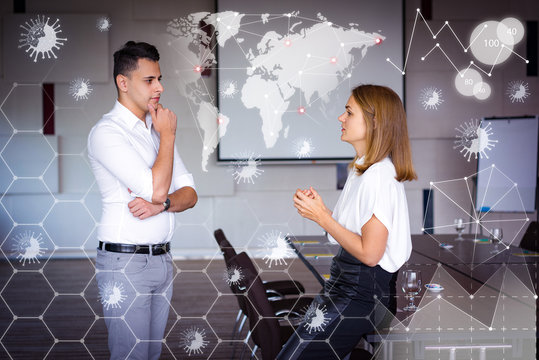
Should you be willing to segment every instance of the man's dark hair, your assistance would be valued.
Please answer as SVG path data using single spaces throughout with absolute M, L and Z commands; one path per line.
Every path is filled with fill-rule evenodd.
M 121 74 L 125 76 L 129 76 L 130 72 L 137 69 L 138 66 L 137 61 L 142 58 L 154 61 L 159 61 L 160 57 L 156 47 L 150 44 L 143 42 L 128 41 L 118 50 L 114 54 L 114 67 L 113 74 L 114 82 L 117 88 L 116 79 L 117 75 Z

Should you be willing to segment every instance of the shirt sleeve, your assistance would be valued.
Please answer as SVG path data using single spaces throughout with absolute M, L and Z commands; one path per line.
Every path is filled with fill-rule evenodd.
M 151 168 L 137 152 L 132 146 L 122 130 L 113 124 L 102 124 L 93 129 L 89 135 L 88 148 L 88 154 L 101 164 L 102 166 L 135 194 L 147 201 L 152 202 L 153 190 L 153 178 Z
M 358 194 L 358 221 L 359 227 L 358 231 L 361 235 L 361 229 L 372 217 L 374 215 L 379 219 L 389 232 L 391 231 L 393 220 L 393 208 L 392 204 L 394 200 L 392 198 L 395 194 L 395 187 L 392 182 L 381 178 L 380 174 L 374 173 L 376 174 L 368 174 L 361 185 Z
M 190 187 L 195 188 L 194 181 L 193 177 L 191 173 L 189 173 L 182 160 L 179 154 L 175 144 L 174 149 L 174 159 L 172 179 L 172 190 L 175 191 L 183 187 L 189 186 Z

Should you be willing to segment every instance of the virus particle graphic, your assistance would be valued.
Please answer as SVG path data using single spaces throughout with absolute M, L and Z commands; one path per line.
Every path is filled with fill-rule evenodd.
M 119 282 L 109 281 L 99 287 L 99 296 L 101 302 L 107 310 L 111 307 L 114 308 L 121 308 L 121 303 L 126 300 L 127 296 L 125 293 L 125 289 L 123 283 Z
M 110 30 L 112 24 L 109 18 L 107 17 L 101 17 L 97 20 L 96 24 L 96 28 L 101 32 L 105 32 Z
M 49 249 L 42 247 L 43 243 L 42 233 L 35 237 L 35 233 L 28 230 L 14 237 L 13 252 L 13 253 L 17 255 L 16 257 L 23 266 L 24 266 L 27 260 L 29 264 L 34 262 L 40 263 L 38 256 L 43 256 L 45 250 Z
M 203 353 L 202 349 L 208 345 L 209 341 L 204 340 L 205 330 L 200 330 L 192 326 L 191 328 L 181 333 L 180 348 L 181 346 L 190 357 L 192 353 L 201 354 Z
M 507 93 L 512 103 L 516 102 L 520 102 L 523 103 L 526 98 L 530 96 L 528 85 L 528 83 L 524 83 L 524 82 L 520 80 L 521 81 L 511 81 L 508 86 L 507 90 L 506 94 Z
M 235 81 L 229 80 L 225 80 L 221 85 L 219 91 L 220 95 L 224 98 L 232 98 L 238 93 L 238 89 L 237 84 Z
M 254 184 L 254 178 L 258 177 L 264 171 L 259 168 L 261 162 L 259 158 L 254 156 L 252 153 L 245 157 L 247 159 L 238 160 L 233 163 L 233 176 L 237 184 L 239 184 L 241 180 L 244 183 L 250 183 Z
M 226 268 L 224 275 L 224 279 L 229 286 L 233 285 L 235 286 L 239 285 L 244 278 L 244 276 L 241 268 L 239 268 L 234 265 Z
M 420 102 L 423 106 L 425 110 L 429 109 L 433 109 L 437 110 L 439 105 L 444 101 L 441 97 L 442 91 L 434 87 L 429 87 L 421 90 L 420 98 Z
M 480 157 L 484 156 L 488 158 L 485 150 L 489 150 L 499 141 L 489 138 L 493 135 L 490 122 L 483 128 L 481 123 L 477 119 L 473 119 L 469 122 L 455 129 L 461 134 L 455 136 L 459 139 L 454 142 L 455 144 L 454 149 L 461 148 L 460 152 L 464 153 L 464 157 L 468 156 L 468 161 L 470 161 L 471 155 L 474 154 L 476 160 L 478 157 L 478 153 Z
M 325 326 L 329 323 L 330 318 L 326 317 L 327 313 L 326 305 L 322 306 L 318 304 L 311 303 L 305 312 L 304 319 L 304 326 L 311 335 L 312 331 L 318 332 L 323 331 Z
M 276 231 L 272 231 L 263 235 L 260 239 L 263 246 L 263 252 L 264 254 L 263 259 L 270 269 L 273 264 L 278 265 L 287 265 L 285 258 L 289 258 L 294 256 L 294 252 L 289 246 L 284 236 L 280 232 Z
M 77 101 L 81 99 L 88 99 L 89 94 L 91 93 L 93 89 L 92 88 L 88 80 L 82 78 L 78 78 L 70 82 L 69 94 L 74 97 Z
M 310 139 L 299 139 L 294 142 L 294 150 L 296 157 L 300 159 L 308 157 L 312 154 L 314 148 Z
M 56 35 L 61 32 L 59 21 L 58 18 L 53 24 L 49 24 L 49 17 L 41 16 L 38 15 L 36 19 L 31 19 L 29 24 L 27 21 L 24 25 L 20 25 L 26 32 L 21 34 L 21 36 L 19 48 L 27 47 L 26 52 L 30 52 L 29 56 L 34 58 L 34 62 L 37 62 L 37 58 L 41 53 L 41 59 L 45 59 L 45 53 L 50 60 L 51 54 L 55 59 L 57 57 L 53 49 L 59 49 L 59 46 L 63 46 L 67 38 L 60 38 Z

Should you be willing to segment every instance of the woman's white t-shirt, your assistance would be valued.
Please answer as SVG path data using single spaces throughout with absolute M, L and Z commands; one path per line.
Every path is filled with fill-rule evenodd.
M 351 168 L 343 190 L 338 200 L 332 215 L 334 219 L 347 229 L 362 236 L 362 227 L 375 215 L 388 230 L 388 237 L 385 251 L 378 264 L 385 270 L 389 272 L 395 272 L 409 259 L 412 249 L 407 202 L 403 184 L 395 179 L 396 173 L 394 165 L 388 157 L 372 165 L 361 175 L 357 174 L 355 167 Z M 327 238 L 332 242 L 337 242 L 329 233 Z M 357 165 L 363 163 L 364 157 L 356 161 Z

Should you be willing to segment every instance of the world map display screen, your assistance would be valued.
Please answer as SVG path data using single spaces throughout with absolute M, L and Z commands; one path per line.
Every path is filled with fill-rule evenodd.
M 354 158 L 354 148 L 340 140 L 341 126 L 337 118 L 343 112 L 352 88 L 360 84 L 377 84 L 391 87 L 403 98 L 403 75 L 392 63 L 402 67 L 403 51 L 403 35 L 402 2 L 396 0 L 376 2 L 365 0 L 358 1 L 308 2 L 301 1 L 267 2 L 264 6 L 237 0 L 218 1 L 217 13 L 201 12 L 170 22 L 168 32 L 190 42 L 187 47 L 200 60 L 193 72 L 217 71 L 217 100 L 213 101 L 197 94 L 207 92 L 195 84 L 186 91 L 198 119 L 208 119 L 206 124 L 199 124 L 208 138 L 204 141 L 203 168 L 211 153 L 218 148 L 218 161 L 308 161 L 317 160 L 336 161 Z

